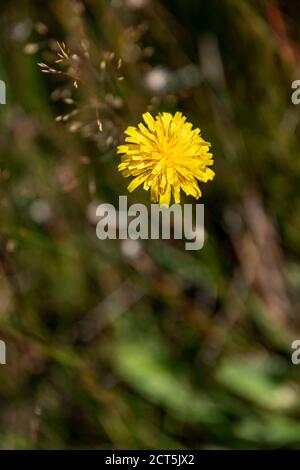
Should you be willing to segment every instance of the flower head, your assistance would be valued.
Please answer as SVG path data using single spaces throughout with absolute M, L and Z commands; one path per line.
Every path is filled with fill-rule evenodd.
M 129 126 L 125 131 L 127 144 L 118 146 L 118 153 L 123 154 L 118 169 L 125 177 L 134 176 L 127 189 L 131 192 L 141 185 L 146 190 L 151 189 L 151 202 L 169 205 L 172 193 L 175 203 L 180 203 L 180 189 L 197 199 L 202 195 L 197 181 L 206 182 L 213 179 L 215 173 L 208 167 L 213 164 L 213 158 L 209 150 L 211 144 L 205 141 L 201 136 L 200 128 L 192 129 L 192 124 L 188 123 L 182 113 L 178 112 L 174 115 L 165 112 L 158 114 L 155 118 L 148 112 L 142 115 L 146 126 L 142 122 L 136 127 Z

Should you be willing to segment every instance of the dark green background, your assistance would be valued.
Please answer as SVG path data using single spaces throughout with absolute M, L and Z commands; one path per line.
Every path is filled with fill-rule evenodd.
M 7 83 L 7 104 L 0 107 L 0 215 L 0 338 L 7 342 L 7 365 L 0 367 L 0 447 L 17 449 L 84 448 L 154 449 L 173 448 L 300 448 L 300 369 L 291 363 L 291 341 L 300 338 L 300 209 L 299 108 L 291 103 L 291 82 L 300 78 L 299 2 L 244 0 L 143 2 L 86 0 L 83 4 L 69 0 L 44 2 L 15 0 L 1 3 L 0 36 L 0 78 Z M 138 124 L 144 111 L 182 111 L 213 145 L 215 180 L 201 187 L 205 206 L 206 242 L 203 251 L 186 252 L 181 241 L 145 241 L 138 246 L 118 241 L 98 241 L 95 232 L 95 208 L 98 202 L 116 203 L 119 195 L 126 194 L 126 182 L 116 170 L 119 159 L 115 150 L 126 126 Z M 42 74 L 37 62 L 52 62 L 55 40 L 63 41 L 76 52 L 82 39 L 90 41 L 91 58 L 78 66 L 83 82 L 76 91 L 62 76 Z M 69 123 L 55 122 L 55 116 L 66 113 L 69 105 L 56 100 L 54 90 L 61 86 L 72 89 L 80 107 L 80 132 L 68 132 Z M 152 67 L 169 78 L 165 90 L 149 89 L 144 85 Z M 116 53 L 104 78 L 98 72 L 106 50 Z M 96 131 L 94 110 L 87 106 L 98 99 L 103 132 Z M 129 196 L 130 202 L 149 202 L 149 195 L 140 189 Z M 124 58 L 122 70 L 116 69 L 119 56 Z M 107 105 L 118 96 L 118 106 Z

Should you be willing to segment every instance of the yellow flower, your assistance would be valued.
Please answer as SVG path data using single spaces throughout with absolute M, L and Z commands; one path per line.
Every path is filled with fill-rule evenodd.
M 134 176 L 128 187 L 130 193 L 142 184 L 145 190 L 151 189 L 151 202 L 169 205 L 172 192 L 175 203 L 180 203 L 180 189 L 197 199 L 202 195 L 197 181 L 206 182 L 213 179 L 215 173 L 208 167 L 213 164 L 213 158 L 209 150 L 211 144 L 205 141 L 201 136 L 200 128 L 192 129 L 192 124 L 188 123 L 182 113 L 178 112 L 174 115 L 164 112 L 157 115 L 154 119 L 148 111 L 143 116 L 146 126 L 142 122 L 136 127 L 129 126 L 125 131 L 127 145 L 119 145 L 117 152 L 123 154 L 121 158 L 122 162 L 118 165 L 118 169 L 125 177 Z

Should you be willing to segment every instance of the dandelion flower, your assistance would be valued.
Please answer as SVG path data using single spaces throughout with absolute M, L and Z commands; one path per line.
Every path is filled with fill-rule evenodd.
M 165 112 L 158 114 L 155 118 L 148 112 L 142 115 L 146 126 L 142 122 L 136 127 L 130 126 L 124 131 L 127 136 L 125 140 L 126 144 L 119 146 L 117 152 L 122 155 L 118 170 L 126 177 L 133 176 L 134 178 L 127 187 L 130 193 L 143 184 L 144 191 L 151 189 L 151 201 L 163 205 L 170 205 L 172 193 L 175 203 L 180 203 L 180 190 L 182 189 L 184 193 L 197 199 L 202 195 L 197 182 L 206 182 L 213 179 L 215 173 L 209 168 L 213 163 L 213 157 L 209 150 L 211 144 L 202 139 L 200 129 L 193 129 L 191 125 L 181 113 L 177 111 L 175 115 Z

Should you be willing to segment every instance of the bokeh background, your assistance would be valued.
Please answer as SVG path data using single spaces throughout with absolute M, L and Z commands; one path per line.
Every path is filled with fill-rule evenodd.
M 7 449 L 43 449 L 66 448 L 131 449 L 300 448 L 300 368 L 291 363 L 291 341 L 300 338 L 300 221 L 299 176 L 300 107 L 291 104 L 291 81 L 300 78 L 300 8 L 298 0 L 172 0 L 166 1 L 136 0 L 36 1 L 16 0 L 1 4 L 0 35 L 0 77 L 7 84 L 7 105 L 0 105 L 0 196 L 1 218 L 0 243 L 0 338 L 7 342 L 7 365 L 0 367 L 0 447 Z M 213 145 L 215 180 L 202 188 L 205 207 L 206 242 L 202 251 L 186 252 L 182 241 L 98 241 L 95 231 L 95 207 L 102 202 L 117 204 L 119 194 L 125 195 L 127 183 L 117 171 L 116 146 L 123 141 L 123 130 L 129 125 L 137 125 L 144 111 L 182 111 Z M 139 189 L 129 196 L 129 202 L 149 202 L 149 194 Z

